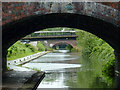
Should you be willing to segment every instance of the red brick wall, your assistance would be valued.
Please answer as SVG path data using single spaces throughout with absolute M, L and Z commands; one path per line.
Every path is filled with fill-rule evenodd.
M 120 10 L 120 2 L 102 2 L 102 4 L 109 6 L 113 8 L 118 9 Z
M 50 11 L 50 6 L 49 8 L 45 7 L 44 6 L 45 6 L 44 3 L 42 8 L 41 6 L 40 8 L 40 5 L 36 2 L 32 3 L 22 2 L 3 2 L 2 5 L 2 25 L 3 25 L 9 22 L 20 19 L 21 18 L 32 15 L 36 14 L 33 12 L 39 11 L 43 14 L 47 12 L 48 14 Z M 114 8 L 119 9 L 120 5 L 120 3 L 114 2 L 115 3 L 105 2 L 107 3 L 103 2 L 102 4 L 110 6 Z M 78 13 L 80 11 L 78 6 Z

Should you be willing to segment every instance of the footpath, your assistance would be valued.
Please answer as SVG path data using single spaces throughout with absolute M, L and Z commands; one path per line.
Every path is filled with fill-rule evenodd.
M 31 61 L 46 54 L 50 52 L 48 51 L 45 51 L 41 52 L 31 55 L 17 59 L 9 61 L 7 61 L 7 66 L 10 67 L 8 68 L 13 70 L 16 71 L 34 71 L 31 69 L 25 68 L 20 65 L 22 65 Z
M 50 52 L 48 51 L 43 51 L 45 52 L 41 52 L 31 55 L 21 58 L 14 60 L 8 61 L 7 64 L 9 68 L 12 71 L 7 71 L 4 73 L 3 73 L 2 77 L 3 75 L 2 80 L 2 87 L 3 89 L 1 90 L 36 90 L 38 86 L 45 76 L 45 72 L 39 71 L 41 72 L 38 72 L 34 70 L 23 67 L 22 66 L 22 65 L 31 61 L 48 53 Z

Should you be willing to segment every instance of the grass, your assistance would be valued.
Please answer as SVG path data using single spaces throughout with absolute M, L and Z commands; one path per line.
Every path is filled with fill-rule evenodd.
M 7 59 L 8 61 L 13 60 L 27 56 L 37 53 L 41 51 L 42 51 L 46 50 L 43 48 L 45 48 L 43 44 L 40 42 L 39 41 L 37 46 L 33 46 L 29 44 L 28 43 L 24 44 L 19 41 L 17 42 L 8 49 Z
M 36 68 L 25 67 L 24 65 L 24 68 L 31 69 L 38 72 L 40 72 L 42 71 Z M 23 67 L 23 66 L 19 66 L 22 67 Z
M 11 57 L 7 57 L 7 59 L 8 61 L 13 60 L 27 56 L 40 52 L 38 51 L 34 52 L 26 53 L 19 54 L 15 56 L 14 55 Z

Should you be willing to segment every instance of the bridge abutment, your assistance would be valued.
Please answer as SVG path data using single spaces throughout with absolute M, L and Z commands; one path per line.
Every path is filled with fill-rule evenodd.
M 116 51 L 114 52 L 115 54 L 115 59 L 116 57 L 115 64 L 115 78 L 116 88 L 119 90 L 120 90 L 120 51 Z
M 7 70 L 7 51 L 1 51 L 3 52 L 2 55 L 2 72 L 8 71 Z

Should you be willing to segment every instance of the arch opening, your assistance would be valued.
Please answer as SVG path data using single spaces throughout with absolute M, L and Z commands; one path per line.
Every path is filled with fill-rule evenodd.
M 71 46 L 72 49 L 73 47 L 74 46 L 70 43 L 64 41 L 62 42 L 57 42 L 53 44 L 52 48 L 56 49 L 61 49 L 59 50 L 66 49 L 67 49 L 67 46 Z M 58 45 L 58 48 L 57 47 Z
M 116 26 L 102 20 L 97 19 L 92 17 L 82 15 L 74 14 L 51 14 L 47 15 L 39 16 L 39 15 L 27 17 L 17 21 L 18 22 L 12 22 L 3 26 L 3 66 L 4 70 L 6 66 L 6 61 L 7 49 L 18 40 L 27 35 L 31 33 L 32 32 L 48 28 L 57 27 L 67 27 L 81 29 L 91 33 L 101 38 L 111 45 L 116 51 L 118 51 L 120 50 L 119 45 L 120 45 L 119 42 L 120 42 L 119 35 L 120 34 L 119 27 Z M 28 27 L 29 26 L 31 27 Z
M 2 31 L 3 37 L 3 51 L 7 49 L 14 43 L 18 40 L 27 35 L 35 31 L 41 30 L 46 28 L 61 27 L 65 27 L 81 29 L 91 33 L 101 38 L 111 45 L 114 49 L 119 50 L 119 48 L 118 46 L 120 41 L 119 37 L 120 29 L 119 27 L 112 24 L 99 19 L 88 16 L 76 14 L 72 14 L 62 13 L 58 14 L 54 13 L 55 14 L 40 15 L 28 16 L 30 17 L 23 18 L 17 21 L 16 21 L 3 25 L 3 33 Z
M 68 42 L 58 42 L 53 45 L 58 45 L 62 43 L 64 44 Z M 78 30 L 77 28 L 76 30 Z M 79 31 L 81 31 L 80 29 Z M 87 32 L 86 31 L 86 33 L 87 33 Z M 80 36 L 81 36 L 81 35 L 80 34 Z M 79 40 L 80 40 L 80 39 L 79 38 Z M 96 47 L 96 49 L 97 49 L 97 48 Z
M 72 52 L 70 51 L 74 48 L 72 44 L 68 42 L 62 41 L 64 42 L 58 42 L 53 44 L 52 49 L 53 47 L 55 53 L 55 51 L 62 52 Z

